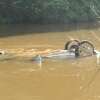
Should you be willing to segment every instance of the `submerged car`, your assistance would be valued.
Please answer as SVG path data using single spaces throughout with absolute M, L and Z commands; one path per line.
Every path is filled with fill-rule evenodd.
M 38 55 L 34 57 L 33 56 L 33 60 L 38 60 L 42 58 L 47 59 L 45 58 L 54 59 L 67 59 L 72 58 L 70 59 L 74 58 L 85 57 L 91 56 L 96 54 L 95 49 L 92 43 L 86 40 L 81 41 L 77 40 L 72 40 L 68 41 L 65 45 L 65 46 L 63 50 L 56 50 L 49 52 L 45 55 Z

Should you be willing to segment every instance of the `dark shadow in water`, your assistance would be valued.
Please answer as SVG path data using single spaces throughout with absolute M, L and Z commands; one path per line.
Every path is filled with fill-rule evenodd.
M 85 29 L 91 29 L 95 28 L 99 26 L 97 23 L 83 23 L 79 24 L 66 24 L 68 25 L 64 24 L 59 24 L 61 25 L 55 24 L 41 25 L 37 24 L 39 25 L 35 24 L 36 25 L 32 24 L 17 24 L 3 25 L 0 26 L 0 37 L 4 37 L 13 36 L 19 35 L 32 34 L 40 33 L 53 32 L 65 32 L 74 30 Z

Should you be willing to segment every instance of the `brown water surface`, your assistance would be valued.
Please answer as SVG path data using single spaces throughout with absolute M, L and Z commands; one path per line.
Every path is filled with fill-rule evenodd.
M 70 60 L 45 60 L 40 67 L 37 63 L 26 60 L 24 58 L 20 59 L 13 59 L 0 61 L 0 100 L 100 100 L 100 74 L 99 69 L 100 65 L 97 66 L 96 62 L 96 58 L 94 55 L 93 57 L 89 57 L 85 58 Z M 31 34 L 16 36 L 0 38 L 0 48 L 8 50 L 11 49 L 18 49 L 16 50 L 23 49 L 27 49 L 31 48 L 40 50 L 43 49 L 63 49 L 66 42 L 71 39 L 77 39 L 81 40 L 83 39 L 92 41 L 96 48 L 96 49 L 100 50 L 100 38 L 99 40 L 100 34 L 100 28 L 95 28 L 97 29 L 84 29 L 60 32 L 41 32 L 33 34 L 31 33 Z

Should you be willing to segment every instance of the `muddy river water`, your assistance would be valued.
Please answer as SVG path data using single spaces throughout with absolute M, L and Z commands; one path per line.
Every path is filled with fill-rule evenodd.
M 15 59 L 5 60 L 0 61 L 0 100 L 100 100 L 100 69 L 99 71 L 100 65 L 96 65 L 96 58 L 94 55 L 93 57 L 89 57 L 85 58 L 68 60 L 47 60 L 43 61 L 42 65 L 40 66 L 36 63 L 23 58 L 19 59 Z M 0 40 L 0 48 L 8 50 L 11 49 L 17 50 L 22 49 L 29 49 L 29 48 L 41 50 L 50 49 L 63 49 L 66 42 L 71 39 L 87 40 L 91 41 L 95 45 L 96 49 L 100 50 L 100 38 L 99 40 L 100 34 L 100 28 L 96 28 L 92 29 L 77 29 L 73 30 L 55 31 L 37 31 L 33 32 L 33 33 L 29 31 L 29 34 L 25 34 L 6 37 L 1 37 Z M 24 31 L 20 31 L 18 34 L 23 32 Z M 12 30 L 14 30 L 13 27 Z

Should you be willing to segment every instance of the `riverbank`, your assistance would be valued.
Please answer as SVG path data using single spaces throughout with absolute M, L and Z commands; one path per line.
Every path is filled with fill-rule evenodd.
M 96 22 L 87 23 L 83 22 L 85 23 L 81 23 L 67 24 L 10 24 L 0 25 L 0 37 L 4 37 L 13 36 L 19 35 L 32 34 L 40 33 L 55 32 L 66 32 L 74 30 L 87 29 L 94 29 L 99 27 L 100 26 L 99 22 L 94 23 Z

